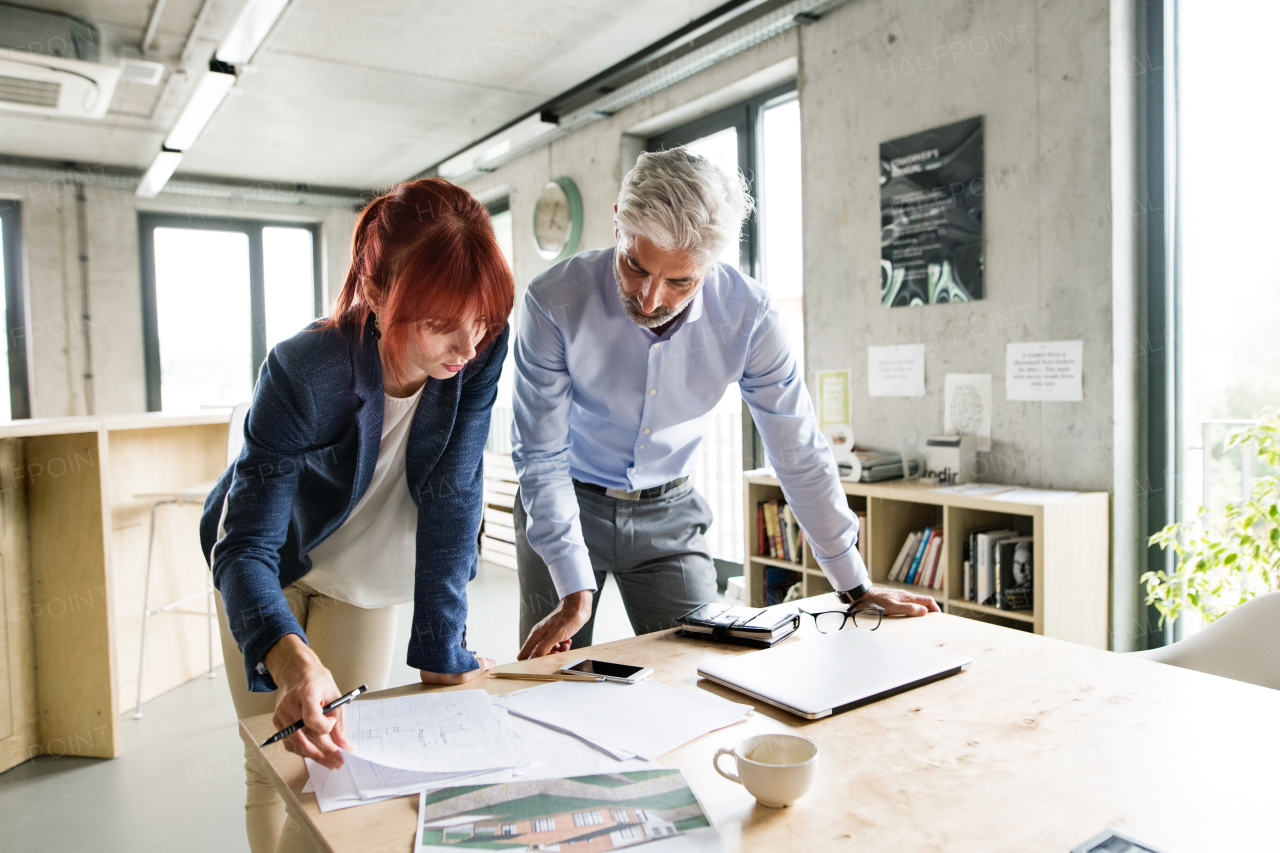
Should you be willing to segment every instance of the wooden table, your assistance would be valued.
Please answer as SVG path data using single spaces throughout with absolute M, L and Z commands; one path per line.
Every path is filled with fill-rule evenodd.
M 1165 852 L 1280 850 L 1270 815 L 1280 791 L 1280 692 L 944 614 L 884 622 L 881 632 L 972 656 L 974 665 L 956 676 L 824 720 L 806 721 L 761 703 L 748 722 L 712 733 L 662 757 L 662 764 L 681 768 L 730 851 L 981 851 L 1067 851 L 1108 827 L 1128 834 Z M 320 815 L 313 794 L 299 794 L 307 776 L 302 760 L 276 745 L 261 752 L 290 812 L 314 837 L 318 850 L 406 852 L 414 834 L 417 798 L 412 796 Z M 745 790 L 715 774 L 710 761 L 716 749 L 755 734 L 792 731 L 820 744 L 820 774 L 813 790 L 795 806 L 781 811 L 758 806 Z M 664 632 L 592 647 L 592 657 L 651 666 L 657 679 L 682 688 L 707 690 L 740 703 L 748 698 L 695 677 L 699 662 L 717 655 L 750 653 L 745 649 L 680 638 Z M 274 731 L 269 715 L 242 721 L 241 736 L 256 745 Z M 581 655 L 580 650 L 503 668 L 548 672 Z M 495 695 L 531 686 L 529 682 L 485 680 L 479 684 Z M 414 685 L 371 694 L 375 698 L 442 689 Z
M 40 754 L 114 757 L 121 753 L 121 713 L 135 705 L 152 501 L 137 494 L 187 489 L 216 478 L 225 467 L 230 409 L 185 415 L 149 414 L 23 420 L 0 423 L 0 610 L 5 620 L 0 636 L 0 772 Z M 166 507 L 158 516 L 152 606 L 204 590 L 208 574 L 196 533 L 201 506 Z M 144 701 L 208 670 L 209 620 L 167 615 L 151 620 Z M 215 663 L 221 663 L 220 647 L 214 642 Z

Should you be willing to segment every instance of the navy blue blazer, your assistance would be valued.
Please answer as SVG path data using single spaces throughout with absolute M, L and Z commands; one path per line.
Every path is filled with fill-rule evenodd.
M 245 427 L 245 445 L 239 458 L 221 477 L 205 502 L 200 528 L 202 546 L 227 610 L 230 629 L 243 655 L 250 690 L 262 692 L 277 689 L 269 674 L 256 668 L 270 648 L 289 632 L 307 638 L 289 609 L 282 590 L 311 571 L 308 553 L 340 527 L 368 489 L 379 453 L 384 405 L 382 370 L 371 318 L 358 337 L 351 330 L 310 328 L 275 346 L 262 366 Z M 465 646 L 466 586 L 475 574 L 482 507 L 482 454 L 488 435 L 490 414 L 507 349 L 509 329 L 505 330 L 457 375 L 446 380 L 428 379 L 411 424 L 406 452 L 407 483 L 418 509 L 413 627 L 406 661 L 412 668 L 447 673 L 470 671 L 479 665 Z M 215 546 L 220 520 L 227 534 Z

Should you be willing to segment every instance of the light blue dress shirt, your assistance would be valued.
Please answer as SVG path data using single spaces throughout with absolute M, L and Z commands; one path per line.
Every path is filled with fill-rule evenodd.
M 812 403 L 767 291 L 732 268 L 716 262 L 686 310 L 661 336 L 634 323 L 623 310 L 613 270 L 613 249 L 588 251 L 553 266 L 528 284 L 515 343 L 513 458 L 528 519 L 527 540 L 547 564 L 559 596 L 596 587 L 583 537 L 572 479 L 628 491 L 657 487 L 690 472 L 711 413 L 731 383 L 737 383 L 756 423 L 787 500 L 825 574 L 837 590 L 850 590 L 871 580 L 856 547 L 858 524 L 846 501 L 831 450 L 817 426 Z

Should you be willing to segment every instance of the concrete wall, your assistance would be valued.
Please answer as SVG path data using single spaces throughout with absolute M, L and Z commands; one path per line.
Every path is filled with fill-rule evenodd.
M 992 450 L 984 479 L 1066 489 L 1110 490 L 1113 479 L 1112 437 L 1111 220 L 1108 0 L 1044 4 L 987 1 L 929 4 L 929 14 L 908 14 L 898 2 L 851 2 L 802 32 L 801 86 L 805 189 L 805 279 L 808 356 L 811 369 L 853 368 L 857 443 L 873 447 L 920 446 L 922 438 L 943 429 L 943 387 L 946 373 L 990 373 L 993 378 Z M 985 117 L 985 299 L 973 303 L 886 309 L 880 306 L 878 143 L 976 115 Z M 1006 402 L 1003 378 L 1006 342 L 1084 340 L 1084 403 Z M 866 346 L 925 343 L 926 398 L 867 398 Z
M 86 190 L 89 273 L 89 309 L 88 338 L 92 352 L 94 414 L 141 412 L 146 408 L 137 218 L 140 210 L 198 216 L 261 218 L 321 223 L 323 281 L 339 288 L 348 263 L 350 235 L 355 213 L 347 208 L 311 207 L 180 196 L 141 200 L 128 191 L 90 186 Z M 27 302 L 32 416 L 55 417 L 88 414 L 85 363 L 86 325 L 83 321 L 75 187 L 61 182 L 1 180 L 0 197 L 18 200 L 21 205 Z
M 1102 0 L 1047 4 L 1024 0 L 854 0 L 805 26 L 646 99 L 563 140 L 553 142 L 471 182 L 472 191 L 490 195 L 511 191 L 517 280 L 522 284 L 547 266 L 532 249 L 532 206 L 546 179 L 568 174 L 580 185 L 586 209 L 582 249 L 611 245 L 611 208 L 622 178 L 627 131 L 791 56 L 797 60 L 803 134 L 806 361 L 810 382 L 818 369 L 852 369 L 857 441 L 861 446 L 922 449 L 925 436 L 942 432 L 945 373 L 991 373 L 993 380 L 993 452 L 984 455 L 986 480 L 1062 489 L 1111 491 L 1124 499 L 1115 516 L 1128 544 L 1116 550 L 1118 636 L 1127 634 L 1133 611 L 1132 422 L 1133 401 L 1131 216 L 1113 217 L 1113 193 L 1122 205 L 1131 179 L 1132 106 L 1126 66 L 1113 70 L 1131 48 L 1131 3 Z M 968 304 L 886 309 L 879 304 L 878 143 L 976 115 L 985 116 L 987 191 L 985 213 L 986 299 Z M 1010 341 L 1084 340 L 1084 400 L 1080 403 L 1030 403 L 1005 401 L 1005 345 Z M 867 345 L 926 344 L 926 397 L 870 399 L 866 392 Z M 1113 186 L 1113 165 L 1125 170 L 1119 190 Z M 1112 122 L 1120 123 L 1121 137 L 1112 139 Z

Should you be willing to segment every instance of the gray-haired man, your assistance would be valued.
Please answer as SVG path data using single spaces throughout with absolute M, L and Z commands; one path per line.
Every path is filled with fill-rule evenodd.
M 516 343 L 514 452 L 521 492 L 515 508 L 524 659 L 590 644 L 595 607 L 606 572 L 613 572 L 636 633 L 669 628 L 682 613 L 715 599 L 715 569 L 704 538 L 712 519 L 708 505 L 686 480 L 708 419 L 730 383 L 738 382 L 790 504 L 823 571 L 846 600 L 880 604 L 891 614 L 920 615 L 938 608 L 931 597 L 874 588 L 856 548 L 858 524 L 847 505 L 830 450 L 817 428 L 809 396 L 765 289 L 714 258 L 736 241 L 750 201 L 742 177 L 685 148 L 645 155 L 625 178 L 615 211 L 615 249 L 582 252 L 539 275 L 527 287 Z

